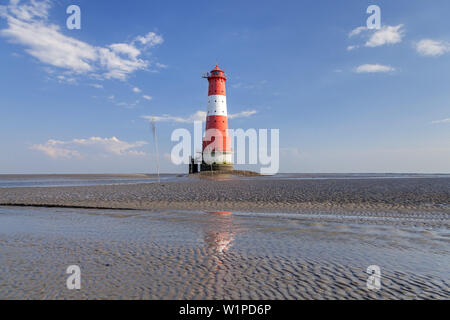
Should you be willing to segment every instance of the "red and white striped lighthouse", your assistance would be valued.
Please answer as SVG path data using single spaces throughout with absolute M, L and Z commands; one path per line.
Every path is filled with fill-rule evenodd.
M 226 84 L 227 78 L 224 72 L 217 65 L 212 71 L 203 76 L 209 81 L 208 103 L 206 125 L 206 132 L 203 141 L 203 150 L 202 154 L 203 158 L 201 170 L 233 170 L 231 142 L 228 132 L 227 103 L 226 98 Z M 216 141 L 216 137 L 222 138 Z

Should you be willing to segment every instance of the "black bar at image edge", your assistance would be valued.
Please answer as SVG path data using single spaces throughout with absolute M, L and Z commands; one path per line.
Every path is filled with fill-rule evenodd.
M 157 319 L 272 319 L 287 316 L 292 319 L 297 314 L 301 319 L 308 314 L 316 316 L 334 314 L 332 316 L 343 315 L 360 319 L 369 315 L 377 313 L 385 314 L 388 310 L 396 309 L 404 316 L 409 314 L 413 315 L 417 312 L 424 312 L 424 307 L 433 307 L 433 313 L 439 312 L 437 308 L 448 309 L 449 305 L 448 300 L 434 301 L 416 301 L 410 300 L 396 301 L 370 300 L 358 301 L 291 301 L 274 300 L 252 301 L 227 301 L 169 301 L 165 300 L 159 301 L 91 301 L 0 301 L 0 308 L 4 311 L 9 309 L 14 315 L 20 315 L 21 313 L 40 312 L 60 314 L 63 318 L 68 311 L 72 316 L 78 313 L 83 316 L 93 316 L 97 314 L 103 318 L 107 316 L 119 316 L 148 315 L 150 319 L 157 315 Z

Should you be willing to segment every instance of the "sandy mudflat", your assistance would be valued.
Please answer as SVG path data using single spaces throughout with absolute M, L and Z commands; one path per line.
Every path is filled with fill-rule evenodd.
M 186 181 L 141 184 L 45 188 L 0 188 L 0 205 L 23 205 L 77 207 L 84 208 L 145 209 L 174 209 L 270 212 L 299 212 L 328 210 L 348 212 L 394 212 L 398 213 L 425 212 L 441 213 L 445 215 L 450 214 L 450 177 L 446 178 L 362 179 L 341 180 L 337 179 L 317 180 L 287 180 L 271 178 L 235 179 L 221 181 L 208 179 L 193 179 Z
M 324 217 L 308 216 L 291 213 L 287 215 L 240 213 L 225 214 L 181 211 L 145 211 L 0 207 L 0 251 L 2 255 L 0 269 L 0 299 L 449 299 L 449 239 L 448 228 L 415 228 L 407 218 L 398 228 L 387 223 L 378 225 L 357 221 L 333 222 Z M 82 289 L 77 292 L 66 289 L 66 267 L 74 264 L 81 268 Z M 374 264 L 379 265 L 382 272 L 381 289 L 377 291 L 368 290 L 366 268 Z
M 262 177 L 218 180 L 190 178 L 175 182 L 97 186 L 65 187 L 0 188 L 0 230 L 0 299 L 449 299 L 450 268 L 450 177 L 393 178 L 300 180 Z M 71 291 L 66 288 L 66 268 L 74 263 L 82 269 L 82 291 Z M 379 265 L 382 271 L 382 288 L 377 291 L 368 291 L 366 270 L 369 265 Z

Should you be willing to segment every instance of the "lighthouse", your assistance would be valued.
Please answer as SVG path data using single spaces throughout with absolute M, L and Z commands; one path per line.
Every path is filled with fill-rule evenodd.
M 209 82 L 208 99 L 205 137 L 203 138 L 202 149 L 202 158 L 201 171 L 212 170 L 212 171 L 223 170 L 233 170 L 231 142 L 228 132 L 227 102 L 226 97 L 226 84 L 227 78 L 224 72 L 217 66 L 204 76 Z

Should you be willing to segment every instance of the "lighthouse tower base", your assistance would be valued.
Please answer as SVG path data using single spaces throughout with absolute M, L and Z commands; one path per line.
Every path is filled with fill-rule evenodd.
M 232 152 L 228 151 L 213 151 L 211 152 L 203 152 L 202 157 L 202 162 L 200 167 L 201 171 L 231 171 L 235 168 L 233 168 Z

